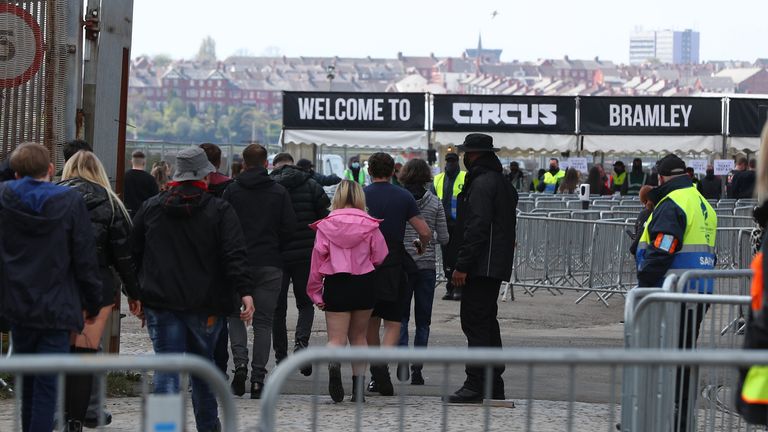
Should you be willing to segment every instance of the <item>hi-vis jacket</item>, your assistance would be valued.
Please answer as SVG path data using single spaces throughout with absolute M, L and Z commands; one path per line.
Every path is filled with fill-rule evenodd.
M 745 349 L 768 349 L 768 298 L 764 283 L 764 275 L 768 264 L 764 258 L 765 251 L 768 246 L 764 239 L 762 245 L 762 251 L 757 254 L 753 260 L 752 267 L 754 274 L 751 287 L 751 295 L 752 301 L 746 326 L 744 346 Z M 757 365 L 740 371 L 739 391 L 736 392 L 736 408 L 748 423 L 768 425 L 768 366 Z
M 693 185 L 688 176 L 682 176 L 673 179 L 652 191 L 651 200 L 657 204 L 653 213 L 647 221 L 639 243 L 637 253 L 638 285 L 642 287 L 661 287 L 665 276 L 691 269 L 710 269 L 714 268 L 716 258 L 714 249 L 717 226 L 717 217 L 714 210 Z M 701 293 L 712 293 L 712 281 L 700 285 L 697 290 Z
M 465 171 L 460 171 L 457 175 L 454 181 L 452 191 L 451 199 L 450 218 L 456 221 L 457 215 L 457 198 L 463 189 L 467 172 Z M 433 180 L 434 189 L 437 196 L 442 202 L 444 195 L 444 185 L 446 174 L 443 172 L 436 175 Z
M 559 170 L 556 174 L 552 174 L 548 171 L 544 173 L 543 180 L 544 186 L 542 192 L 549 194 L 555 194 L 558 188 L 559 183 L 565 176 L 565 170 Z

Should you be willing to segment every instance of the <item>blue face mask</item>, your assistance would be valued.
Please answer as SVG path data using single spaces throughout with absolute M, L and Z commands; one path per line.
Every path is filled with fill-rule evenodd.
M 352 168 L 354 169 L 358 169 L 360 168 L 360 164 L 357 162 L 353 162 L 351 165 Z

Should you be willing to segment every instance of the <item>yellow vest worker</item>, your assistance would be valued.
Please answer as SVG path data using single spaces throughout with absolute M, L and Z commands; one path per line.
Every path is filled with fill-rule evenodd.
M 366 178 L 365 173 L 357 157 L 352 157 L 350 161 L 348 168 L 344 171 L 344 178 L 348 180 L 356 182 L 362 186 L 365 186 Z
M 454 181 L 450 198 L 450 215 L 451 219 L 455 220 L 457 216 L 457 195 L 463 190 L 466 174 L 465 170 L 458 172 Z M 446 173 L 443 172 L 435 176 L 433 182 L 435 191 L 438 198 L 443 201 L 445 195 L 444 191 L 444 187 L 446 179 Z

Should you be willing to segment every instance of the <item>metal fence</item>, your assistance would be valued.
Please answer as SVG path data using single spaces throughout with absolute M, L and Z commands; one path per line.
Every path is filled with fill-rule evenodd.
M 625 368 L 640 368 L 659 375 L 673 373 L 682 366 L 700 370 L 711 368 L 724 369 L 733 377 L 739 367 L 768 363 L 768 351 L 720 350 L 679 351 L 603 349 L 508 349 L 502 350 L 480 349 L 351 349 L 310 348 L 288 358 L 275 369 L 262 394 L 259 432 L 285 430 L 289 421 L 291 430 L 328 430 L 329 418 L 349 418 L 342 430 L 364 430 L 364 413 L 376 413 L 365 417 L 365 429 L 388 430 L 478 430 L 616 431 L 619 418 L 621 431 L 663 432 L 673 430 L 675 413 L 660 404 L 669 388 L 665 382 L 649 381 L 645 393 L 631 395 L 636 402 L 638 397 L 648 397 L 645 411 L 639 411 L 636 405 L 620 406 L 621 378 Z M 313 374 L 313 394 L 309 402 L 309 415 L 278 416 L 278 409 L 287 380 L 302 366 L 312 364 L 316 371 L 329 362 L 411 362 L 437 366 L 439 370 L 441 395 L 446 396 L 455 388 L 450 385 L 451 366 L 470 364 L 482 366 L 488 371 L 500 365 L 509 366 L 507 374 L 516 371 L 522 378 L 508 386 L 508 393 L 513 392 L 517 410 L 510 410 L 511 401 L 491 401 L 491 381 L 486 379 L 483 404 L 476 406 L 447 404 L 443 398 L 407 395 L 408 386 L 396 386 L 397 395 L 384 405 L 378 401 L 331 405 L 329 396 L 320 395 L 320 375 Z M 734 430 L 738 418 L 715 411 L 716 422 L 699 423 L 699 430 L 712 431 Z M 285 401 L 289 410 L 293 413 L 300 408 L 291 401 Z M 694 411 L 699 418 L 712 412 L 700 408 Z M 756 430 L 740 422 L 741 430 Z M 549 385 L 540 383 L 543 377 L 550 377 Z
M 100 378 L 99 407 L 103 407 L 106 396 L 106 382 L 104 378 L 108 372 L 118 372 L 133 371 L 141 373 L 141 392 L 144 408 L 141 414 L 140 430 L 150 431 L 163 430 L 186 430 L 186 408 L 187 390 L 190 376 L 194 376 L 206 383 L 217 398 L 221 409 L 222 431 L 237 432 L 237 417 L 234 403 L 229 387 L 222 374 L 211 362 L 197 356 L 175 355 L 129 356 L 90 355 L 14 355 L 0 360 L 0 373 L 13 375 L 14 385 L 14 397 L 16 406 L 12 430 L 21 431 L 21 402 L 23 398 L 23 387 L 14 383 L 22 383 L 25 376 L 38 375 L 56 375 L 58 384 L 57 389 L 56 430 L 62 430 L 64 414 L 65 374 L 93 374 Z M 150 380 L 148 375 L 153 372 L 180 373 L 180 393 L 171 395 L 150 394 Z M 103 417 L 101 411 L 98 417 Z M 103 418 L 98 422 L 103 424 Z

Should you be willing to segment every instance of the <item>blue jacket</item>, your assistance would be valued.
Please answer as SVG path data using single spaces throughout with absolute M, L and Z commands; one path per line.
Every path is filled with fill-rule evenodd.
M 12 324 L 35 329 L 54 329 L 80 331 L 83 326 L 83 309 L 90 317 L 98 314 L 102 291 L 95 245 L 88 211 L 79 193 L 69 188 L 27 178 L 0 183 L 0 314 Z

